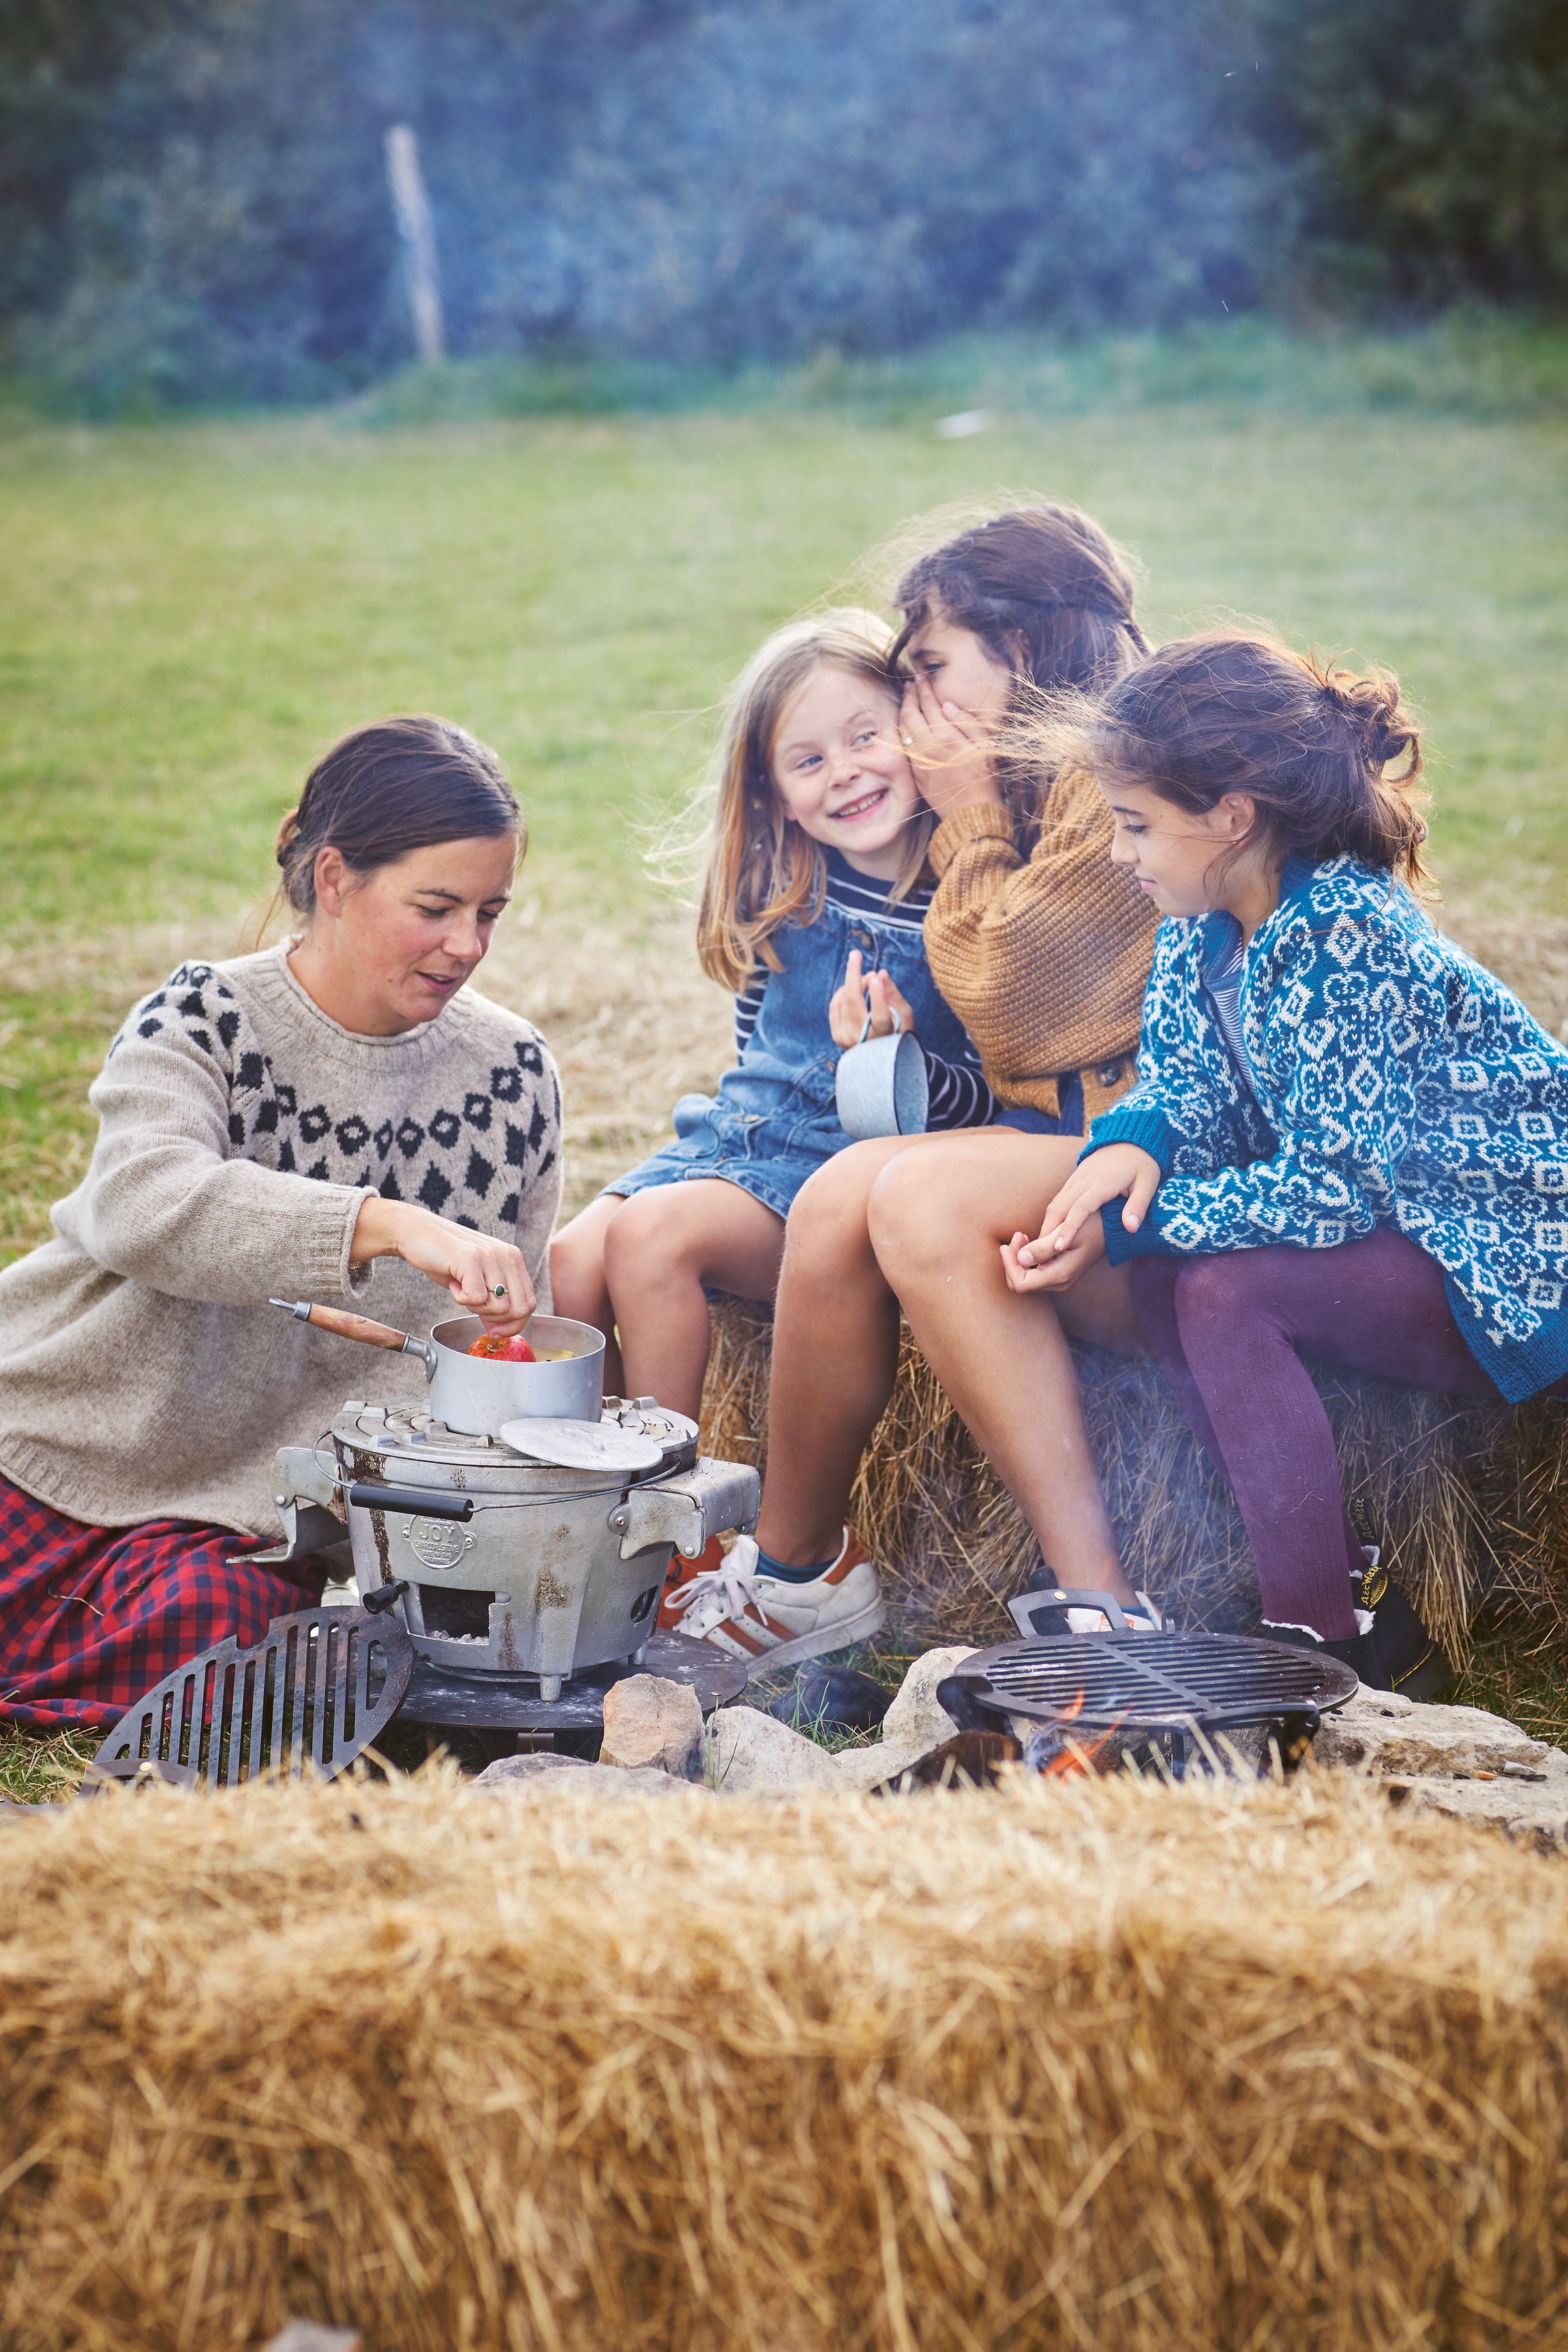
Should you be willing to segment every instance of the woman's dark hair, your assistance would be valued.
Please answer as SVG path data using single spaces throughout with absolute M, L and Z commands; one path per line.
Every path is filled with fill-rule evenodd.
M 307 777 L 298 805 L 282 822 L 275 849 L 283 896 L 296 912 L 308 918 L 315 908 L 314 869 L 321 850 L 335 846 L 354 874 L 365 875 L 421 848 L 453 840 L 516 835 L 521 851 L 526 847 L 526 826 L 520 806 L 495 753 L 460 728 L 432 715 L 385 718 L 348 733 L 323 756 Z
M 995 661 L 1014 672 L 1021 689 L 1015 707 L 1027 704 L 1027 689 L 1098 691 L 1110 685 L 1149 651 L 1134 614 L 1135 583 L 1130 562 L 1100 526 L 1074 507 L 1044 503 L 1004 513 L 952 539 L 911 564 L 898 584 L 893 600 L 905 617 L 891 656 L 900 663 L 912 636 L 937 614 L 977 636 Z M 1026 821 L 1037 819 L 1045 787 L 1040 773 L 1004 756 L 999 781 L 1009 805 Z
M 1299 851 L 1317 861 L 1343 854 L 1399 875 L 1416 888 L 1426 880 L 1419 852 L 1426 837 L 1419 734 L 1392 673 L 1361 675 L 1297 652 L 1272 636 L 1215 632 L 1168 643 L 1103 694 L 1088 725 L 1086 750 L 1100 777 L 1120 772 L 1191 813 L 1205 813 L 1228 793 L 1247 794 L 1257 803 L 1257 828 L 1279 856 Z

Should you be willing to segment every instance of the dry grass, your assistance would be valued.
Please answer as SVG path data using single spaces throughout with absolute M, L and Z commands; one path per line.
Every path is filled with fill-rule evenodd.
M 882 1803 L 605 1802 L 566 1791 L 498 1802 L 438 1770 L 384 1787 L 121 1798 L 0 1827 L 5 1938 L 0 1948 L 0 2339 L 16 2352 L 163 2352 L 261 2343 L 288 2311 L 359 2328 L 369 2352 L 602 2352 L 607 2345 L 747 2352 L 1192 2347 L 1542 2347 L 1561 2341 L 1568 2267 L 1568 1879 L 1552 1864 L 1447 1822 L 1407 1822 L 1360 1784 L 1172 1790 L 1131 1780 Z

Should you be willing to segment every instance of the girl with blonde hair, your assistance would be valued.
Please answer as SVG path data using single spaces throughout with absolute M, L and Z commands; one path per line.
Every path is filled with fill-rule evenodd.
M 837 1051 L 857 1043 L 868 1014 L 879 1034 L 899 1021 L 916 1034 L 926 1055 L 931 1128 L 984 1123 L 997 1108 L 963 1027 L 940 995 L 926 963 L 921 927 L 932 887 L 925 853 L 936 820 L 921 797 L 899 730 L 900 688 L 890 659 L 893 632 L 871 613 L 847 607 L 791 624 L 767 639 L 736 683 L 719 753 L 697 929 L 703 971 L 736 992 L 737 1061 L 711 1097 L 688 1095 L 674 1107 L 675 1139 L 616 1182 L 554 1238 L 551 1265 L 556 1310 L 595 1323 L 619 1351 L 619 1385 L 695 1416 L 710 1345 L 707 1289 L 770 1300 L 776 1283 L 788 1211 L 803 1183 L 850 1141 L 835 1108 Z M 859 1639 L 883 1622 L 875 1577 L 849 1541 L 795 1590 L 785 1577 L 756 1643 L 779 1665 Z

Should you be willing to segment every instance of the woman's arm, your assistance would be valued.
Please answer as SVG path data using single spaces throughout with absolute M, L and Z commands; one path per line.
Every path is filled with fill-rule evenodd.
M 1123 1055 L 1137 1033 L 1157 919 L 1150 903 L 1108 857 L 1113 825 L 1093 780 L 1072 777 L 1052 786 L 1038 842 L 1027 860 L 1017 849 L 1012 816 L 1001 803 L 970 803 L 946 817 L 931 839 L 930 857 L 940 882 L 924 923 L 927 953 L 937 986 L 966 1028 L 992 1077 L 1005 1081 L 1089 1067 Z
M 279 1294 L 330 1300 L 361 1288 L 374 1256 L 401 1255 L 477 1310 L 487 1295 L 489 1318 L 515 1328 L 532 1303 L 532 1286 L 519 1250 L 410 1203 L 388 1202 L 370 1186 L 331 1183 L 232 1156 L 230 1074 L 205 1027 L 137 1018 L 142 1007 L 126 1023 L 89 1096 L 101 1126 L 84 1182 L 53 1213 L 60 1234 L 111 1272 L 176 1297 L 245 1306 Z

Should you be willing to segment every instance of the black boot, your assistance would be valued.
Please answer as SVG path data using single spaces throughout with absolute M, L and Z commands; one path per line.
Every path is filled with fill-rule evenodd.
M 1415 1702 L 1430 1701 L 1454 1679 L 1455 1670 L 1410 1603 L 1382 1566 L 1377 1545 L 1370 1543 L 1365 1567 L 1359 1572 L 1352 1571 L 1352 1598 L 1359 1613 L 1372 1616 L 1371 1631 L 1360 1638 L 1369 1644 L 1376 1671 L 1375 1678 L 1350 1657 L 1363 1681 L 1372 1687 L 1394 1690 Z M 1336 1654 L 1342 1654 L 1348 1645 L 1336 1644 Z

